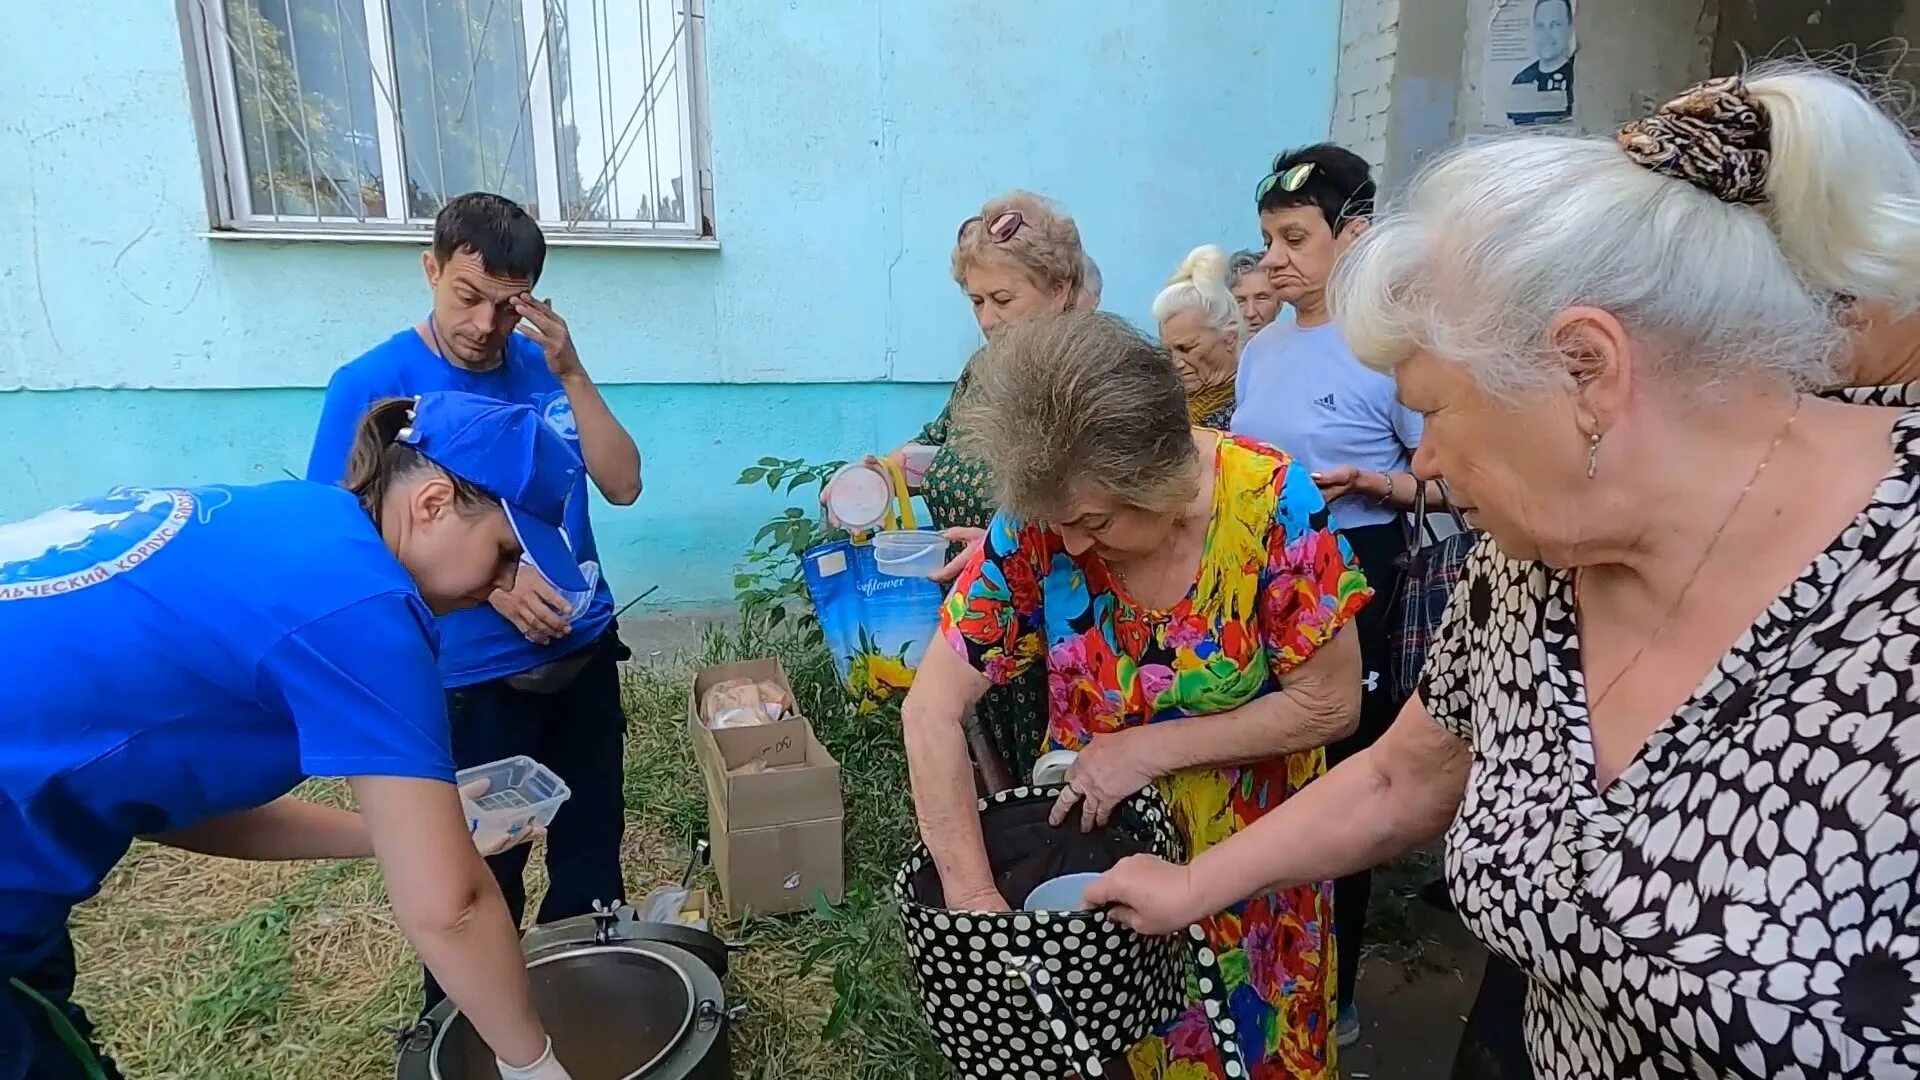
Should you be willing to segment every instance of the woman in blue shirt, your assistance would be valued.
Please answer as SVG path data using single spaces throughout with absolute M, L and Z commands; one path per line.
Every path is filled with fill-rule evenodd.
M 1267 249 L 1261 263 L 1279 300 L 1292 307 L 1293 319 L 1276 321 L 1251 339 L 1240 356 L 1231 430 L 1283 449 L 1307 466 L 1327 503 L 1335 527 L 1351 547 L 1376 598 L 1356 619 L 1365 678 L 1360 722 L 1354 735 L 1328 748 L 1330 766 L 1369 746 L 1391 724 L 1407 694 L 1390 680 L 1389 632 L 1402 574 L 1399 562 L 1406 546 L 1401 511 L 1413 505 L 1418 482 L 1411 472 L 1411 456 L 1421 437 L 1421 416 L 1399 404 L 1392 379 L 1364 367 L 1347 347 L 1326 303 L 1327 285 L 1339 256 L 1366 230 L 1376 194 L 1368 163 L 1347 149 L 1325 143 L 1281 154 L 1256 190 L 1257 211 Z M 1352 1002 L 1370 892 L 1370 875 L 1364 872 L 1337 881 L 1335 906 L 1340 1042 L 1345 1046 L 1360 1036 Z M 1433 485 L 1428 500 L 1438 506 L 1439 492 Z
M 360 426 L 345 488 L 295 481 L 250 487 L 126 488 L 0 527 L 0 685 L 6 688 L 0 748 L 0 994 L 0 1080 L 118 1075 L 81 1062 L 92 1028 L 70 997 L 75 972 L 67 915 L 90 896 L 137 836 L 204 853 L 251 859 L 376 858 L 399 925 L 501 1060 L 505 1078 L 564 1078 L 531 1002 L 517 930 L 472 838 L 456 791 L 433 619 L 513 585 L 522 555 L 563 595 L 589 591 L 559 530 L 580 459 L 532 409 L 449 392 L 376 405 Z M 360 812 L 327 808 L 287 796 L 304 778 L 346 777 Z

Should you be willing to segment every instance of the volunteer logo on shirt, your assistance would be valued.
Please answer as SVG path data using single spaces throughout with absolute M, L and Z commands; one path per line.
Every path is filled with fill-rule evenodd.
M 63 595 L 95 585 L 141 564 L 170 542 L 196 514 L 196 498 L 187 491 L 121 487 L 106 495 L 54 509 L 28 520 L 0 525 L 0 602 Z
M 540 413 L 548 425 L 555 433 L 568 440 L 578 440 L 578 432 L 574 414 L 569 400 L 563 390 L 549 395 L 541 404 Z

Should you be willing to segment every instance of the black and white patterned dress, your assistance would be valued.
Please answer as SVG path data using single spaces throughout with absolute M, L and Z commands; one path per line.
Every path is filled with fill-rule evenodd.
M 1461 809 L 1448 834 L 1446 872 L 1460 915 L 1482 941 L 1529 973 L 1526 1042 L 1541 1077 L 1610 1080 L 1629 1077 L 1913 1077 L 1920 1074 L 1920 640 L 1920 409 L 1895 425 L 1895 464 L 1864 511 L 1786 588 L 1613 783 L 1597 793 L 1569 574 L 1505 557 L 1484 540 L 1471 557 L 1423 678 L 1422 695 L 1436 722 L 1471 744 L 1474 761 Z

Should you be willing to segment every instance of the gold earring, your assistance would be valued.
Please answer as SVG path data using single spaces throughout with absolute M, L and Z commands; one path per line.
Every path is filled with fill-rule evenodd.
M 1587 459 L 1586 475 L 1588 479 L 1593 479 L 1597 471 L 1598 455 L 1602 436 L 1600 432 L 1596 431 L 1589 435 L 1589 451 Z

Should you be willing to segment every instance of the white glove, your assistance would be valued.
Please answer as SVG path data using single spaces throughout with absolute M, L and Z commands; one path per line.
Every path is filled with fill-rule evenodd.
M 570 1073 L 556 1060 L 550 1037 L 545 1052 L 539 1059 L 526 1066 L 514 1067 L 496 1058 L 496 1066 L 501 1080 L 571 1080 Z

